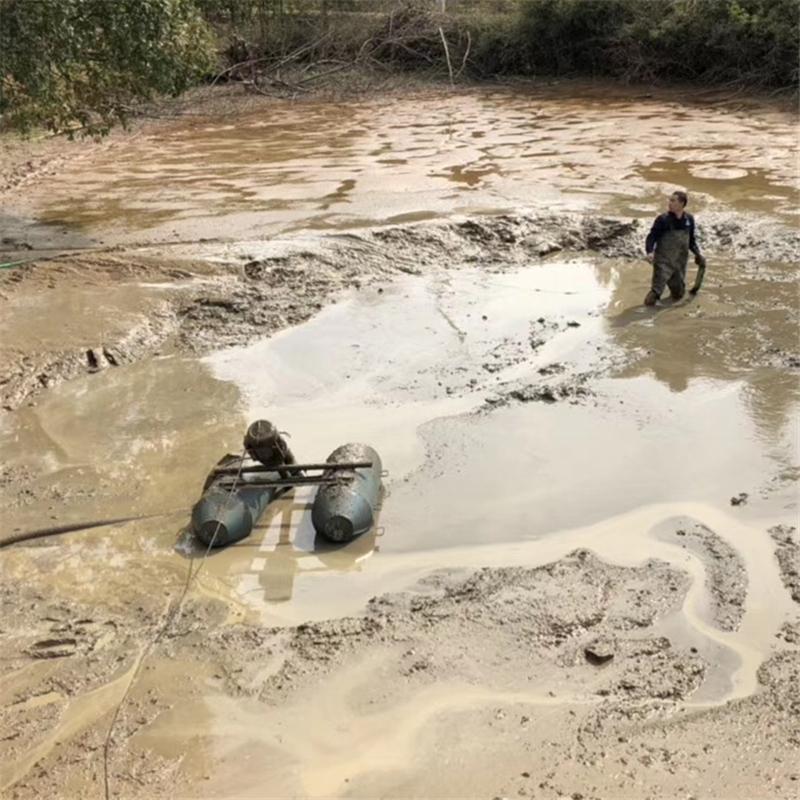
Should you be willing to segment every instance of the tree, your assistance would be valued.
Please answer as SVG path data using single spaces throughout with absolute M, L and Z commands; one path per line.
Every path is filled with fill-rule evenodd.
M 125 122 L 133 104 L 160 94 L 178 95 L 213 67 L 214 48 L 211 32 L 191 0 L 0 0 L 0 111 L 5 125 L 24 131 L 41 125 L 57 132 L 80 130 L 88 134 L 105 134 L 115 122 Z

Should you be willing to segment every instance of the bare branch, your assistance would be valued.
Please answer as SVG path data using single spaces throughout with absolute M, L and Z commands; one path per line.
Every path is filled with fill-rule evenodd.
M 442 41 L 446 58 L 450 81 L 452 87 L 454 87 L 454 76 L 451 62 L 450 57 L 448 45 L 443 30 L 440 25 L 438 29 Z
M 457 78 L 459 78 L 465 69 L 470 51 L 471 45 L 471 35 L 468 29 L 467 34 L 467 44 L 465 52 L 462 61 L 461 65 L 455 76 Z

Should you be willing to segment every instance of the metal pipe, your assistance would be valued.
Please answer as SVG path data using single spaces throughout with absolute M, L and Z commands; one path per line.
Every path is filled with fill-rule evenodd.
M 312 470 L 326 470 L 324 471 L 363 469 L 372 467 L 372 461 L 365 461 L 361 462 L 322 463 L 302 464 L 292 464 L 288 466 L 291 471 Z M 276 467 L 269 467 L 259 464 L 240 467 L 215 467 L 212 471 L 212 475 L 233 475 L 249 473 L 272 472 L 276 472 Z
M 234 486 L 241 489 L 254 488 L 267 488 L 290 487 L 298 485 L 326 485 L 346 483 L 352 480 L 354 476 L 345 476 L 341 477 L 320 475 L 322 476 L 299 476 L 295 478 L 282 478 L 266 480 L 240 481 L 220 479 L 215 485 L 222 488 L 227 488 Z

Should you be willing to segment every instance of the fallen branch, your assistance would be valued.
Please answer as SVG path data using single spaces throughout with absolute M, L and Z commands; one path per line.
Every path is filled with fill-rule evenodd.
M 269 72 L 276 71 L 281 67 L 295 60 L 301 56 L 317 47 L 330 37 L 330 33 L 326 33 L 318 39 L 297 49 L 286 56 L 271 64 L 265 70 Z M 215 76 L 210 85 L 213 87 L 222 77 L 235 71 L 242 68 L 255 66 L 257 64 L 269 61 L 270 56 L 264 56 L 237 63 L 223 70 Z
M 296 59 L 307 52 L 316 48 L 332 35 L 328 32 L 327 32 L 318 39 L 310 43 L 299 48 L 269 67 L 269 71 L 274 71 Z
M 262 58 L 250 59 L 233 65 L 219 72 L 213 79 L 210 85 L 212 88 L 223 77 L 241 68 L 247 67 L 251 67 L 261 62 L 268 60 L 268 57 L 260 57 Z
M 424 60 L 431 64 L 435 63 L 433 59 L 428 55 L 409 46 L 402 39 L 395 38 L 391 39 L 385 39 L 378 44 L 370 53 L 370 57 L 374 58 L 376 53 L 388 45 L 394 45 L 410 54 L 416 58 Z M 415 40 L 413 37 L 411 41 Z
M 352 67 L 354 65 L 347 63 L 343 63 L 336 67 L 326 71 L 306 77 L 296 82 L 296 84 L 300 89 L 302 84 L 326 77 L 330 75 Z

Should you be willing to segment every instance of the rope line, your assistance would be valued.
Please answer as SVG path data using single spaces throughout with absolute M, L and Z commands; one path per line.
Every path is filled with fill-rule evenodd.
M 127 687 L 113 714 L 104 742 L 103 753 L 104 794 L 106 800 L 111 800 L 111 794 L 108 764 L 112 734 L 122 709 L 141 671 L 143 663 L 167 633 L 174 622 L 178 617 L 192 584 L 196 580 L 208 557 L 218 535 L 222 522 L 219 518 L 215 530 L 196 569 L 192 570 L 196 559 L 191 559 L 184 584 L 177 601 L 165 610 L 165 616 L 164 621 L 154 636 L 142 651 Z M 246 451 L 243 451 L 239 459 L 239 467 L 226 499 L 225 509 L 227 509 L 241 476 Z

